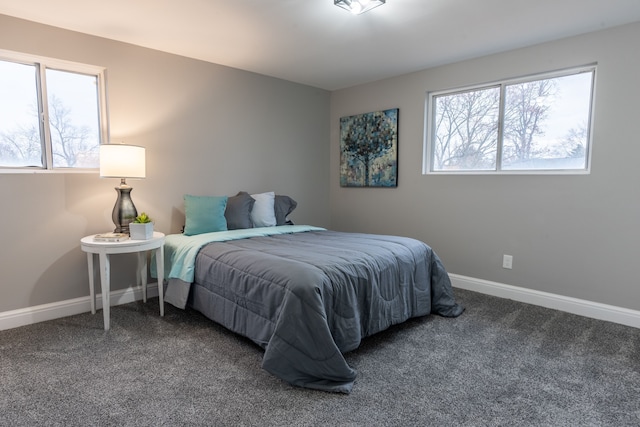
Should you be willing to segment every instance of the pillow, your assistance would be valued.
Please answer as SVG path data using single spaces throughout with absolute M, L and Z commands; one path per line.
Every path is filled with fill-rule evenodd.
M 274 206 L 275 215 L 276 219 L 276 225 L 284 225 L 289 223 L 287 217 L 297 206 L 297 202 L 288 196 L 282 195 L 275 195 Z
M 211 232 L 227 230 L 227 222 L 224 214 L 227 203 L 227 196 L 200 196 L 184 195 L 185 217 L 186 221 L 184 231 L 184 235 L 193 235 Z
M 256 201 L 246 192 L 240 192 L 235 196 L 229 197 L 226 205 L 225 216 L 227 223 L 228 230 L 252 228 L 251 212 Z
M 251 212 L 251 219 L 254 227 L 268 227 L 276 225 L 276 221 L 274 208 L 275 196 L 275 192 L 265 192 L 267 193 L 253 194 L 250 196 L 255 199 L 255 203 Z

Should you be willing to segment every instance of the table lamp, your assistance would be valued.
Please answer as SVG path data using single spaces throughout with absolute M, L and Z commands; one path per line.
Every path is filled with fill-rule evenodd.
M 146 175 L 145 152 L 145 147 L 122 144 L 102 144 L 100 147 L 100 177 L 105 178 L 121 178 L 120 186 L 115 188 L 118 194 L 116 202 L 112 212 L 112 219 L 116 227 L 114 232 L 119 233 L 129 233 L 129 224 L 134 220 L 137 215 L 137 211 L 130 195 L 133 188 L 126 183 L 126 178 L 143 179 Z

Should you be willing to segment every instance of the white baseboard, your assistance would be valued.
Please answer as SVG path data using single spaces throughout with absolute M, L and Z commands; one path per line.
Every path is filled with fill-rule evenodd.
M 640 328 L 640 311 L 573 298 L 514 286 L 455 274 L 449 274 L 453 287 L 474 291 L 485 294 L 554 309 L 591 318 L 607 321 L 633 327 Z
M 558 310 L 591 318 L 608 321 L 633 327 L 640 328 L 640 311 L 633 310 L 574 298 L 509 285 L 455 274 L 449 274 L 451 280 L 454 287 Z M 79 298 L 0 313 L 0 330 L 4 330 L 83 313 L 90 311 L 90 297 Z M 112 306 L 128 303 L 142 299 L 142 291 L 139 287 L 111 292 L 110 298 Z M 147 295 L 150 298 L 158 296 L 157 283 L 148 284 Z M 96 308 L 100 309 L 102 305 L 101 295 L 96 295 Z
M 69 300 L 30 307 L 0 313 L 0 330 L 4 330 L 55 319 L 92 311 L 90 297 L 86 296 Z M 110 305 L 113 306 L 130 303 L 138 300 L 142 300 L 142 287 L 131 287 L 127 289 L 114 291 L 110 293 Z M 147 287 L 147 297 L 150 298 L 158 296 L 157 283 L 150 283 Z M 101 293 L 96 296 L 96 309 L 102 308 L 102 302 Z

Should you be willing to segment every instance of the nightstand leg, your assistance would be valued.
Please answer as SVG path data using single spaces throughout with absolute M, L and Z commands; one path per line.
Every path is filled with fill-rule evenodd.
M 109 256 L 105 253 L 100 253 L 99 256 L 100 260 L 101 280 L 102 305 L 104 322 L 104 329 L 109 331 L 110 327 L 110 263 Z
M 87 254 L 88 273 L 90 292 L 90 297 L 91 313 L 94 314 L 96 313 L 95 288 L 94 287 L 94 264 L 93 266 L 94 254 L 89 252 Z
M 147 255 L 145 251 L 141 252 L 138 252 L 138 268 L 137 277 L 138 283 L 142 288 L 143 302 L 146 303 L 147 301 Z
M 160 246 L 156 251 L 156 259 L 158 287 L 159 300 L 160 310 L 160 317 L 164 316 L 164 247 Z

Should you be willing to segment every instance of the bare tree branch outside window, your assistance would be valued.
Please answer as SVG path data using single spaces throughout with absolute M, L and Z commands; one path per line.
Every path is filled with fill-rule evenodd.
M 431 169 L 435 171 L 485 171 L 510 170 L 585 169 L 587 165 L 588 145 L 588 124 L 590 120 L 593 81 L 595 68 L 544 79 L 499 84 L 467 90 L 453 91 L 432 96 L 430 130 Z
M 99 147 L 101 142 L 107 138 L 104 68 L 3 50 L 0 62 L 0 172 L 12 173 L 14 169 L 44 170 L 65 169 L 96 169 L 99 164 Z

